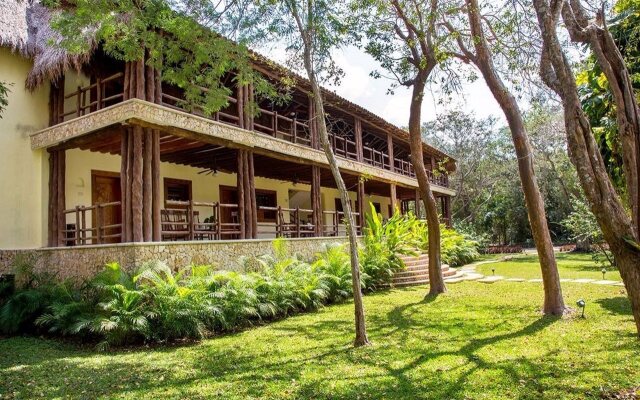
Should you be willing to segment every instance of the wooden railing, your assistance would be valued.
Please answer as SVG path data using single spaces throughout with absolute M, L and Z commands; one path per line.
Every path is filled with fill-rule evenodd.
M 313 210 L 300 208 L 288 208 L 279 206 L 275 207 L 261 206 L 257 208 L 263 211 L 275 213 L 276 217 L 275 222 L 258 222 L 258 234 L 262 236 L 271 234 L 275 234 L 275 237 L 292 237 L 296 238 L 305 237 L 312 237 L 316 236 L 315 231 L 315 225 L 311 222 L 313 219 Z
M 241 232 L 240 224 L 237 217 L 238 209 L 238 204 L 228 204 L 217 202 L 173 201 L 166 201 L 167 208 L 161 211 L 162 238 L 169 240 L 209 240 L 232 239 L 237 238 Z M 200 222 L 200 210 L 211 210 L 211 216 Z M 222 215 L 225 210 L 229 210 L 228 221 L 223 221 Z
M 105 78 L 97 78 L 95 82 L 87 86 L 78 86 L 74 92 L 64 95 L 64 99 L 63 112 L 59 114 L 57 123 L 63 122 L 68 116 L 79 117 L 122 101 L 124 97 L 124 93 L 119 91 L 114 93 L 107 93 L 106 87 L 108 83 L 115 82 L 124 82 L 124 74 L 120 72 Z M 69 103 L 70 98 L 74 100 Z
M 108 203 L 98 203 L 91 206 L 76 206 L 75 208 L 64 210 L 65 222 L 68 216 L 73 214 L 72 223 L 67 222 L 63 230 L 64 240 L 64 245 L 71 246 L 120 242 L 122 234 L 122 223 L 112 224 L 114 223 L 106 224 L 104 216 L 107 209 L 112 208 L 116 208 L 116 215 L 120 215 L 121 202 L 112 202 Z
M 114 104 L 123 101 L 124 97 L 123 92 L 111 93 L 112 89 L 107 89 L 107 84 L 114 82 L 121 83 L 116 87 L 122 87 L 124 82 L 124 73 L 118 73 L 105 78 L 99 78 L 93 83 L 84 87 L 79 86 L 75 91 L 64 96 L 65 100 L 63 110 L 59 115 L 57 123 L 63 122 L 67 117 L 78 117 Z M 254 121 L 254 131 L 306 146 L 311 146 L 310 130 L 308 121 L 288 117 L 280 114 L 276 111 L 259 108 L 259 115 Z M 220 122 L 235 126 L 240 126 L 240 113 L 238 109 L 238 101 L 235 97 L 227 96 L 228 106 L 208 117 L 200 106 L 190 104 L 183 98 L 162 92 L 161 97 L 161 104 L 167 107 L 205 117 Z M 416 177 L 412 166 L 409 161 L 394 158 L 392 169 L 388 153 L 363 145 L 363 162 L 379 168 L 390 170 L 397 173 L 411 177 Z M 335 155 L 348 159 L 358 160 L 356 142 L 350 138 L 329 131 L 329 140 Z M 443 186 L 448 186 L 448 178 L 444 173 L 437 176 L 430 175 L 431 182 Z M 202 91 L 209 90 L 201 86 Z
M 311 146 L 311 142 L 309 126 L 307 121 L 301 121 L 295 117 L 291 118 L 282 115 L 277 112 L 260 108 L 260 117 L 254 120 L 254 131 L 283 139 L 290 142 L 300 144 L 307 146 Z M 259 118 L 264 116 L 268 118 Z
M 329 223 L 325 223 L 323 227 L 323 236 L 343 236 L 347 234 L 346 229 L 346 225 L 344 222 L 344 212 L 340 211 L 323 211 L 323 215 L 329 216 Z M 354 218 L 354 222 L 356 230 L 360 235 L 362 226 L 361 228 L 359 222 L 359 213 L 355 212 L 352 212 Z

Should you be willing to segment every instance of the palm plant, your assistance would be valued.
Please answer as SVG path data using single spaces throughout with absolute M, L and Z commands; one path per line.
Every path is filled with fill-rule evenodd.
M 350 297 L 352 293 L 350 258 L 343 245 L 338 243 L 325 244 L 323 251 L 316 254 L 316 259 L 312 266 L 315 273 L 321 281 L 327 292 L 327 300 L 330 302 L 336 302 Z M 367 278 L 363 277 L 362 281 L 365 282 Z

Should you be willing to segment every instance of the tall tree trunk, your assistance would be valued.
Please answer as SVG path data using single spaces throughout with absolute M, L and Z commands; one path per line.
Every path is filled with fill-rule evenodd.
M 543 314 L 562 315 L 565 309 L 557 266 L 550 234 L 547 222 L 543 199 L 538 186 L 533 163 L 533 150 L 524 123 L 523 117 L 516 100 L 497 73 L 492 59 L 492 55 L 484 34 L 477 0 L 466 0 L 467 8 L 476 55 L 471 59 L 481 72 L 486 83 L 502 110 L 508 122 L 518 161 L 518 168 L 528 214 L 531 229 L 541 268 L 544 291 L 544 297 Z
M 348 191 L 339 170 L 336 158 L 330 145 L 321 88 L 317 81 L 312 59 L 312 48 L 314 39 L 311 35 L 312 29 L 304 26 L 294 5 L 290 10 L 297 22 L 304 45 L 304 64 L 312 90 L 315 113 L 313 122 L 317 131 L 321 146 L 325 154 L 338 189 L 345 217 L 345 222 L 349 243 L 353 294 L 354 300 L 355 336 L 354 347 L 369 345 L 366 329 L 365 316 L 362 295 L 358 250 L 357 235 Z
M 596 142 L 588 119 L 582 108 L 571 64 L 564 53 L 556 32 L 562 2 L 554 2 L 552 7 L 547 0 L 533 0 L 543 41 L 540 72 L 544 83 L 557 93 L 563 102 L 566 132 L 570 159 L 577 169 L 579 180 L 605 238 L 615 259 L 629 297 L 638 335 L 640 336 L 640 251 L 637 247 L 638 238 L 634 229 L 634 223 L 625 209 L 611 182 Z M 617 104 L 619 108 L 625 104 Z
M 563 20 L 569 32 L 572 41 L 589 45 L 595 56 L 598 64 L 607 79 L 608 86 L 614 100 L 618 132 L 620 139 L 624 173 L 631 210 L 636 231 L 640 233 L 640 141 L 640 109 L 637 102 L 633 83 L 623 57 L 606 25 L 604 11 L 597 11 L 595 20 L 589 20 L 587 12 L 583 7 L 580 0 L 574 0 L 565 3 L 562 9 Z
M 419 187 L 420 196 L 425 208 L 428 232 L 429 280 L 429 296 L 436 295 L 447 291 L 442 272 L 440 225 L 435 197 L 432 191 L 424 162 L 421 126 L 421 111 L 426 81 L 431 69 L 420 71 L 413 85 L 409 122 L 409 139 L 412 163 Z M 418 210 L 418 203 L 416 203 L 416 213 Z

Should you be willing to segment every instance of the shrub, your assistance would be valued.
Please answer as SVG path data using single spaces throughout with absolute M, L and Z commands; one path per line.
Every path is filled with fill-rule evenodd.
M 453 229 L 451 229 L 441 226 L 441 251 L 443 261 L 453 267 L 455 267 L 469 263 L 473 261 L 479 257 L 479 243 L 470 239 L 464 235 L 457 232 Z
M 353 289 L 351 275 L 351 267 L 350 256 L 345 250 L 344 245 L 336 243 L 325 245 L 323 251 L 316 254 L 316 260 L 313 264 L 312 267 L 322 283 L 327 293 L 327 301 L 333 303 L 350 297 L 353 293 Z M 363 281 L 367 279 L 362 277 Z

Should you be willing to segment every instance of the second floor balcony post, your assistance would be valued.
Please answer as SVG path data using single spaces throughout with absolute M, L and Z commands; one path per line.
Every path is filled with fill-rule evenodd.
M 393 172 L 395 172 L 395 167 L 394 169 L 395 162 L 394 153 L 393 142 L 393 138 L 391 133 L 387 133 L 387 141 L 388 155 L 389 165 L 388 169 Z
M 356 151 L 356 157 L 357 161 L 362 162 L 364 158 L 363 151 L 362 125 L 362 122 L 360 118 L 355 117 L 354 124 L 355 141 Z
M 135 125 L 123 128 L 121 143 L 121 158 L 122 242 L 138 242 L 161 241 L 161 235 L 160 151 L 159 131 Z M 162 87 L 159 71 L 147 64 L 144 59 L 127 62 L 125 66 L 124 79 L 124 100 L 135 98 L 155 103 L 161 103 L 162 93 Z

